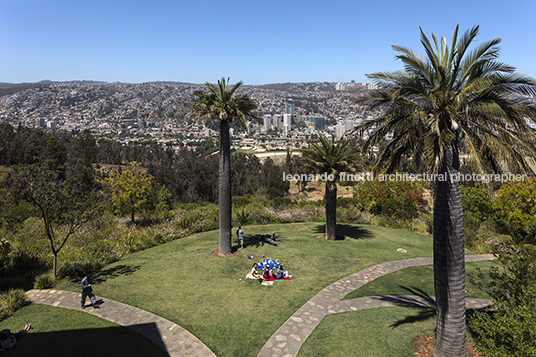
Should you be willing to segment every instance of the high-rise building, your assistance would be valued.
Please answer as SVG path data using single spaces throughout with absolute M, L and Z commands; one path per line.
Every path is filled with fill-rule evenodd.
M 272 130 L 272 117 L 270 114 L 267 114 L 263 115 L 263 120 L 264 128 L 265 132 Z
M 274 114 L 272 117 L 272 124 L 275 130 L 280 131 L 281 129 L 281 115 L 279 114 Z
M 291 129 L 291 123 L 292 115 L 290 114 L 285 113 L 283 116 L 283 126 L 284 136 L 287 137 Z
M 338 139 L 342 138 L 346 131 L 345 125 L 344 121 L 341 121 L 336 125 L 335 130 L 335 135 L 337 139 Z
M 290 117 L 294 117 L 294 103 L 286 103 L 285 106 L 285 114 L 289 114 L 292 116 Z

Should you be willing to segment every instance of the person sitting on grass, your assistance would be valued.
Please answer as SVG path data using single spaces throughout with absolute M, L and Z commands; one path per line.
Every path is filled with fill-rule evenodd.
M 276 279 L 285 279 L 290 277 L 290 274 L 289 276 L 288 271 L 284 271 L 281 266 L 277 272 L 276 277 Z
M 31 329 L 31 324 L 28 322 L 26 322 L 24 329 L 15 334 L 11 333 L 10 329 L 5 329 L 0 332 L 0 352 L 3 352 L 12 348 L 22 337 L 24 335 Z
M 254 263 L 250 272 L 247 276 L 247 278 L 256 279 L 262 278 L 261 277 L 258 273 L 256 269 L 257 264 L 255 263 Z
M 269 269 L 267 265 L 264 265 L 263 278 L 264 280 L 268 280 L 272 279 L 273 275 L 272 276 L 272 271 Z

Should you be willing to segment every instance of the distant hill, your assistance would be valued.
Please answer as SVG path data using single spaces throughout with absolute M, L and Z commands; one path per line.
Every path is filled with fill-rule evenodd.
M 17 84 L 1 83 L 0 88 L 0 97 L 2 96 L 9 95 L 29 89 L 42 88 L 47 84 L 41 83 L 23 83 Z
M 0 121 L 14 122 L 39 118 L 61 122 L 67 119 L 72 122 L 90 122 L 94 121 L 117 122 L 127 118 L 152 122 L 173 121 L 184 122 L 189 120 L 187 115 L 190 109 L 192 95 L 195 90 L 204 90 L 204 85 L 169 81 L 160 81 L 140 83 L 103 82 L 86 80 L 58 82 L 48 81 L 33 83 L 7 84 L 0 86 Z M 335 83 L 327 82 L 307 82 L 305 83 L 277 83 L 262 85 L 245 85 L 238 90 L 242 93 L 249 94 L 259 102 L 258 112 L 280 112 L 285 109 L 285 103 L 294 102 L 295 116 L 318 115 L 323 116 L 333 124 L 338 117 L 353 118 L 360 116 L 359 110 L 350 104 L 367 89 L 358 85 L 346 91 L 335 91 Z

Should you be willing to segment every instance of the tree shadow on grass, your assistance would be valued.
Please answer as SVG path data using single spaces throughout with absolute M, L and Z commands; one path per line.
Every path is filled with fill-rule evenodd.
M 131 265 L 122 264 L 109 268 L 103 269 L 94 274 L 93 275 L 93 279 L 94 283 L 101 283 L 106 281 L 109 279 L 118 278 L 116 277 L 130 275 L 137 271 L 141 268 L 141 265 Z
M 265 245 L 278 246 L 278 243 L 280 243 L 280 240 L 279 240 L 275 242 L 268 242 L 264 240 L 254 239 L 256 238 L 254 237 L 258 235 L 251 235 L 249 236 L 244 236 L 244 247 L 253 247 L 258 248 Z M 239 248 L 240 246 L 241 245 L 236 246 Z
M 391 328 L 395 328 L 405 324 L 417 322 L 421 321 L 425 321 L 436 316 L 436 310 L 435 299 L 419 288 L 413 287 L 407 287 L 400 285 L 399 286 L 410 293 L 411 293 L 411 296 L 383 296 L 378 299 L 384 301 L 388 301 L 398 306 L 411 308 L 417 310 L 416 314 L 409 315 L 397 321 L 390 325 Z M 466 316 L 468 320 L 478 311 L 487 311 L 487 307 L 481 308 L 466 309 Z
M 44 356 L 67 357 L 75 356 L 82 357 L 108 357 L 123 356 L 142 357 L 151 356 L 160 357 L 169 356 L 165 349 L 164 344 L 155 323 L 148 323 L 123 327 L 123 326 L 100 328 L 57 331 L 39 333 L 32 330 L 21 338 L 19 342 L 10 350 L 6 352 L 6 356 Z M 145 339 L 138 332 L 151 333 Z
M 347 238 L 359 240 L 357 239 L 369 239 L 373 237 L 373 235 L 368 229 L 358 226 L 351 225 L 345 224 L 336 224 L 336 232 L 337 240 L 343 240 Z M 325 234 L 325 224 L 319 224 L 313 228 L 313 232 L 317 234 Z

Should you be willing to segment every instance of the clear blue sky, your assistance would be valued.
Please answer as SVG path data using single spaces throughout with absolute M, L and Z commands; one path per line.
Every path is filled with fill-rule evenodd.
M 427 0 L 345 1 L 289 0 L 151 0 L 0 0 L 0 82 L 34 82 L 46 79 L 55 81 L 78 80 L 97 80 L 111 82 L 179 81 L 197 83 L 214 82 L 223 76 L 231 77 L 231 81 L 243 80 L 247 84 L 260 84 L 280 82 L 349 81 L 364 81 L 366 73 L 401 69 L 401 64 L 395 60 L 391 45 L 401 45 L 421 52 L 419 25 L 428 34 L 434 33 L 450 40 L 457 22 L 462 32 L 476 24 L 480 25 L 480 34 L 476 43 L 502 36 L 500 60 L 518 68 L 518 72 L 536 77 L 536 0 L 455 0 L 445 1 Z

